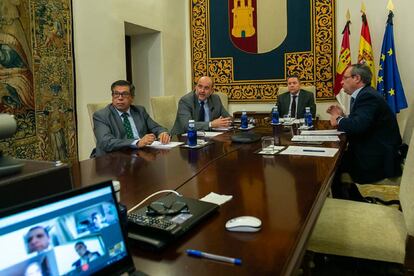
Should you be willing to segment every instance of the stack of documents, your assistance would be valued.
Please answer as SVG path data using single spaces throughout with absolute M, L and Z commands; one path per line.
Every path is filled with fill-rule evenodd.
M 223 134 L 223 132 L 211 132 L 205 131 L 207 132 L 201 131 L 197 131 L 197 137 L 207 137 L 209 138 L 214 137 L 218 135 Z M 183 133 L 185 134 L 181 134 L 181 136 L 187 136 L 187 133 Z
M 185 143 L 181 142 L 170 142 L 167 144 L 163 144 L 159 141 L 155 141 L 150 145 L 145 146 L 147 147 L 161 149 L 169 149 L 178 146 Z
M 313 156 L 328 157 L 332 157 L 338 152 L 337 148 L 315 147 L 308 147 L 294 146 L 290 146 L 286 149 L 278 154 L 285 155 L 292 155 Z
M 292 137 L 291 141 L 296 142 L 313 142 L 317 141 L 326 142 L 333 142 L 340 141 L 340 140 L 338 136 L 322 135 L 296 135 Z
M 335 135 L 339 135 L 345 133 L 340 131 L 339 131 L 335 129 L 330 129 L 332 130 L 305 130 L 301 132 L 301 135 Z

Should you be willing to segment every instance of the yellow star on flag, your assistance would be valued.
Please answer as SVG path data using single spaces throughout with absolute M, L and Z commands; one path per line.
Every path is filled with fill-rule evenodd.
M 382 65 L 381 63 L 379 66 L 379 71 L 383 70 Z
M 391 47 L 388 52 L 387 52 L 390 57 L 393 53 L 393 51 Z
M 389 96 L 394 96 L 395 92 L 396 91 L 392 88 L 391 88 L 388 93 L 391 95 Z
M 381 54 L 381 60 L 384 61 L 385 61 L 385 54 Z
M 378 79 L 378 83 L 384 82 L 383 81 L 383 76 L 379 76 Z

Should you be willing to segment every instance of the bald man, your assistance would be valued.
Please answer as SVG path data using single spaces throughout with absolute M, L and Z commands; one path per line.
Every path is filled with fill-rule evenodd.
M 231 123 L 231 117 L 222 104 L 219 96 L 213 94 L 214 88 L 213 89 L 214 84 L 211 78 L 207 76 L 203 76 L 198 81 L 195 89 L 182 97 L 179 102 L 175 123 L 171 134 L 182 134 L 187 132 L 188 126 L 188 121 L 192 119 L 195 120 L 195 126 L 197 130 L 202 130 L 207 131 L 212 128 L 229 127 Z

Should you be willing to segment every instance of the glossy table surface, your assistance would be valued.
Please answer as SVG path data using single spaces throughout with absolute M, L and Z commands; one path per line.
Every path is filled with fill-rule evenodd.
M 262 147 L 260 142 L 249 144 L 233 144 L 230 139 L 234 130 L 211 139 L 215 142 L 201 149 L 176 148 L 169 150 L 156 150 L 150 149 L 112 153 L 105 156 L 80 162 L 76 179 L 78 185 L 88 185 L 110 178 L 121 181 L 121 201 L 129 208 L 153 192 L 164 189 L 174 189 L 188 197 L 200 198 L 211 192 L 220 194 L 233 195 L 233 199 L 220 207 L 219 212 L 206 219 L 193 230 L 159 253 L 148 252 L 135 247 L 131 248 L 136 268 L 150 275 L 227 275 L 231 274 L 246 275 L 290 275 L 300 264 L 301 258 L 306 248 L 306 244 L 329 189 L 330 184 L 345 144 L 345 138 L 341 136 L 341 141 L 325 143 L 321 146 L 338 148 L 341 150 L 333 157 L 312 157 L 285 155 L 264 156 L 254 153 Z M 251 215 L 262 219 L 262 230 L 256 233 L 238 233 L 226 231 L 224 226 L 227 220 L 241 215 Z M 297 133 L 296 127 L 264 126 L 251 130 L 262 135 L 275 137 L 275 144 L 288 145 L 293 134 Z M 188 257 L 184 251 L 190 248 L 221 255 L 240 258 L 244 263 L 240 266 L 203 259 Z M 318 122 L 318 128 L 329 128 L 328 122 Z

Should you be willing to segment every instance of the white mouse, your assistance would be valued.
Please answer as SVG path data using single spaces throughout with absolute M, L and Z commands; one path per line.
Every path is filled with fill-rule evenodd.
M 256 232 L 260 230 L 261 228 L 261 224 L 262 224 L 261 220 L 255 217 L 251 216 L 241 216 L 228 220 L 230 221 L 227 221 L 225 226 L 228 231 L 243 232 Z

